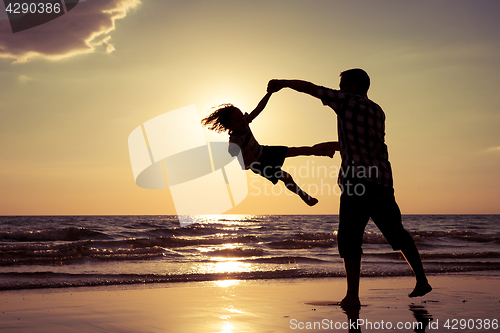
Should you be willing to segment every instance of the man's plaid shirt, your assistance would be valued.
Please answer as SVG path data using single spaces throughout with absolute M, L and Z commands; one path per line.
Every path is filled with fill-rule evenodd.
M 337 113 L 338 125 L 338 137 L 342 162 L 341 169 L 339 173 L 339 184 L 343 184 L 343 179 L 347 177 L 365 178 L 378 184 L 385 186 L 392 187 L 393 183 L 391 166 L 388 157 L 388 150 L 384 140 L 385 134 L 385 115 L 382 109 L 375 103 L 366 97 L 350 93 L 323 87 L 318 87 L 318 95 L 324 104 L 330 107 Z

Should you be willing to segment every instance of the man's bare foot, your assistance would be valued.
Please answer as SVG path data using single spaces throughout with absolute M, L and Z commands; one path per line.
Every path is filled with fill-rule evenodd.
M 414 289 L 408 296 L 411 297 L 420 297 L 425 295 L 428 293 L 432 290 L 432 288 L 428 282 L 424 282 L 426 283 L 417 283 Z
M 359 297 L 355 297 L 347 296 L 338 304 L 342 307 L 359 307 L 361 306 L 360 302 Z

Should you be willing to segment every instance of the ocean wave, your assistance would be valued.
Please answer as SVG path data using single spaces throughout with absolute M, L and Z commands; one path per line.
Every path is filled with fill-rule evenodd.
M 267 243 L 266 245 L 272 248 L 279 249 L 299 249 L 322 248 L 330 248 L 335 246 L 335 240 L 331 239 L 326 239 L 322 240 L 314 239 L 309 240 L 307 239 L 287 239 L 282 241 L 276 241 Z
M 449 238 L 483 243 L 484 242 L 492 242 L 500 240 L 500 234 L 484 234 L 478 233 L 474 231 L 464 230 L 454 230 L 450 231 L 415 231 L 410 233 L 416 241 L 420 239 L 435 238 L 440 238 L 444 239 Z
M 250 244 L 259 242 L 259 238 L 252 236 L 234 237 L 184 238 L 176 237 L 165 237 L 113 240 L 86 240 L 63 243 L 9 243 L 0 245 L 0 266 L 19 264 L 37 264 L 63 262 L 67 262 L 84 259 L 127 260 L 147 259 L 157 257 L 171 255 L 170 249 L 198 246 L 214 246 L 226 244 Z M 214 255 L 229 256 L 260 256 L 264 251 L 257 249 L 242 250 L 229 249 L 227 250 L 219 250 L 218 254 L 214 252 Z
M 219 273 L 169 274 L 80 274 L 45 272 L 13 273 L 0 273 L 0 290 L 38 289 L 49 288 L 86 287 L 99 286 L 143 284 L 160 283 L 203 282 L 209 281 L 238 280 L 279 279 L 312 278 L 345 277 L 344 271 L 310 271 L 302 269 L 286 269 L 284 270 L 256 271 L 249 272 Z M 469 272 L 499 270 L 500 264 L 485 263 L 484 265 L 448 266 L 442 265 L 425 269 L 428 274 L 458 273 L 465 273 Z M 391 271 L 374 269 L 362 271 L 361 276 L 366 277 L 386 277 L 409 276 L 413 273 L 409 270 Z
M 181 229 L 176 217 L 106 216 L 102 217 L 50 217 L 0 218 L 0 274 L 0 288 L 36 288 L 114 284 L 204 281 L 227 279 L 246 279 L 339 276 L 343 275 L 342 260 L 338 255 L 336 227 L 331 216 L 275 216 L 243 217 L 234 221 L 230 218 L 211 218 L 215 223 L 195 224 Z M 445 272 L 466 272 L 492 270 L 500 271 L 500 230 L 497 217 L 487 217 L 488 224 L 475 229 L 470 228 L 472 222 L 465 218 L 459 222 L 453 217 L 436 220 L 432 217 L 414 217 L 416 230 L 411 232 L 417 243 L 427 272 L 439 274 Z M 363 276 L 387 276 L 412 275 L 411 270 L 398 251 L 392 252 L 381 232 L 370 222 L 364 236 Z M 50 271 L 31 275 L 8 275 L 9 272 L 21 272 Z M 221 274 L 218 263 L 242 263 L 242 265 L 220 265 L 227 273 Z
M 300 233 L 293 235 L 296 237 L 303 240 L 332 240 L 337 237 L 336 236 L 336 232 L 334 233 Z
M 26 265 L 31 264 L 62 263 L 78 260 L 87 259 L 116 260 L 126 260 L 149 259 L 154 257 L 163 256 L 165 251 L 162 247 L 155 246 L 149 247 L 141 247 L 103 248 L 93 247 L 93 242 L 88 241 L 84 242 L 78 242 L 67 244 L 54 244 L 50 245 L 44 244 L 26 244 L 19 246 L 4 246 L 0 247 L 0 266 L 5 266 L 17 264 L 22 264 Z
M 422 242 L 427 241 L 431 242 L 435 240 L 459 240 L 482 243 L 493 242 L 500 242 L 500 234 L 485 234 L 467 230 L 468 231 L 453 230 L 455 231 L 412 231 L 410 232 L 415 242 Z M 387 244 L 385 237 L 381 234 L 377 232 L 373 232 L 365 231 L 363 238 L 363 242 L 366 244 Z
M 103 233 L 96 231 L 87 229 L 83 227 L 66 227 L 64 228 L 58 228 L 29 231 L 4 231 L 0 232 L 0 241 L 25 242 L 39 242 L 62 241 L 74 241 L 88 239 L 109 239 L 109 236 Z
M 103 241 L 96 241 L 92 243 L 96 247 L 102 246 L 106 248 L 127 247 L 150 247 L 157 246 L 167 248 L 175 248 L 206 245 L 216 245 L 240 243 L 245 244 L 249 244 L 256 243 L 261 241 L 258 237 L 249 235 L 230 237 L 232 236 L 222 235 L 220 236 L 216 235 L 212 237 L 176 237 L 178 236 L 167 237 L 159 236 L 161 237 L 143 238 L 133 238 L 117 240 Z
M 420 255 L 422 259 L 430 260 L 435 259 L 489 259 L 487 258 L 496 259 L 500 259 L 500 252 L 494 251 L 481 251 L 479 252 L 443 252 L 439 253 L 431 252 L 421 252 Z M 388 259 L 405 259 L 399 251 L 397 252 L 377 253 L 373 253 L 365 252 L 364 256 L 387 258 Z
M 286 264 L 309 263 L 328 263 L 328 261 L 323 260 L 319 259 L 299 256 L 272 256 L 274 257 L 269 257 L 255 258 L 243 260 L 245 262 L 259 263 L 276 264 Z
M 228 249 L 225 249 L 215 250 L 204 252 L 201 254 L 210 256 L 231 257 L 255 257 L 264 255 L 265 251 L 261 249 L 255 248 L 254 249 L 248 248 L 244 249 L 240 248 L 232 248 Z
M 0 273 L 0 290 L 36 289 L 47 288 L 57 288 L 80 287 L 133 284 L 156 283 L 200 282 L 205 281 L 232 280 L 269 279 L 290 278 L 314 277 L 314 274 L 298 270 L 275 270 L 273 271 L 241 272 L 233 273 L 182 274 L 77 274 L 45 272 L 15 273 Z M 321 273 L 315 275 L 320 277 Z
M 487 258 L 491 258 L 500 259 L 500 252 L 492 251 L 488 251 L 486 252 L 475 252 L 453 253 L 422 253 L 421 256 L 424 259 L 434 259 L 432 258 L 441 259 L 466 259 L 483 258 L 481 259 Z
M 363 238 L 363 243 L 366 244 L 388 244 L 387 240 L 385 238 L 382 234 L 380 234 L 373 232 L 368 232 L 368 231 L 364 233 Z

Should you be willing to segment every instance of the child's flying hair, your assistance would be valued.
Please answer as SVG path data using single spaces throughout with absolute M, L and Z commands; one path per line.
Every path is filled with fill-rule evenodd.
M 218 133 L 229 131 L 230 119 L 232 112 L 239 109 L 232 104 L 228 103 L 222 104 L 213 108 L 217 109 L 201 121 L 202 125 L 207 126 L 210 130 L 214 130 Z

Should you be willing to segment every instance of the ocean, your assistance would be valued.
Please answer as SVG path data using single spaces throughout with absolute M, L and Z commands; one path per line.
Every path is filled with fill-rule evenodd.
M 338 215 L 219 215 L 199 217 L 200 223 L 181 228 L 176 216 L 0 216 L 0 290 L 112 285 L 246 279 L 322 278 L 344 276 L 342 261 L 338 254 L 336 239 Z M 500 275 L 500 215 L 403 215 L 403 223 L 414 239 L 420 251 L 426 271 L 430 274 L 450 274 L 454 273 Z M 399 253 L 392 250 L 374 224 L 370 222 L 365 232 L 363 250 L 362 276 L 401 276 L 412 275 L 410 268 Z

